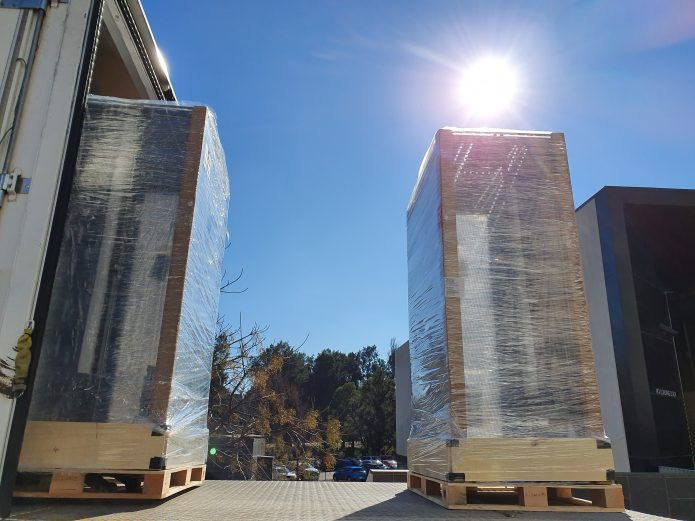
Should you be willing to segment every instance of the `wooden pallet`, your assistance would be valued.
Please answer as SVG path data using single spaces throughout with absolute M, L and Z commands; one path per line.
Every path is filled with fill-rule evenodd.
M 448 509 L 496 510 L 547 511 L 616 512 L 624 512 L 624 505 L 622 486 L 615 484 L 565 483 L 540 482 L 526 483 L 509 483 L 447 482 L 416 474 L 410 473 L 408 480 L 408 489 Z M 586 495 L 591 499 L 583 499 L 574 495 Z
M 63 469 L 46 469 L 42 471 L 19 472 L 13 493 L 14 497 L 92 499 L 162 499 L 192 487 L 199 486 L 205 478 L 205 464 L 157 471 Z

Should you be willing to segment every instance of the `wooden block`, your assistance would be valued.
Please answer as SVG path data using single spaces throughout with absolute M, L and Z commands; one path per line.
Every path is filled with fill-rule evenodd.
M 619 484 L 614 486 L 591 490 L 592 504 L 606 508 L 624 508 L 624 500 L 622 488 Z
M 72 494 L 82 493 L 84 486 L 84 474 L 76 472 L 55 472 L 52 477 L 49 489 L 49 495 Z
M 441 486 L 438 482 L 428 479 L 424 479 L 424 491 L 426 495 L 431 496 L 441 497 L 442 493 L 441 492 Z
M 423 479 L 418 476 L 411 474 L 409 476 L 409 488 L 414 489 L 420 490 L 422 487 L 422 480 Z
M 203 481 L 205 478 L 205 467 L 195 467 L 191 469 L 191 481 L 195 482 L 196 481 Z
M 159 497 L 163 498 L 167 496 L 170 483 L 171 474 L 167 472 L 156 474 L 144 474 L 143 491 L 143 495 L 153 497 Z
M 455 485 L 449 485 L 443 487 L 445 498 L 444 498 L 447 505 L 467 505 L 467 489 L 465 486 Z
M 172 486 L 181 486 L 189 484 L 191 480 L 191 468 L 185 469 L 171 473 L 170 484 Z
M 572 497 L 572 488 L 563 488 L 557 487 L 559 488 L 550 488 L 548 491 L 549 498 L 567 499 Z
M 527 486 L 523 487 L 518 487 L 519 497 L 519 504 L 526 507 L 548 507 L 547 487 Z

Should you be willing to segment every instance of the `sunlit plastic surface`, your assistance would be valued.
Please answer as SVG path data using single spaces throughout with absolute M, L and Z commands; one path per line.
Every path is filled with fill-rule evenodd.
M 468 438 L 594 438 L 605 440 L 598 395 L 564 137 L 557 133 L 445 128 L 439 131 L 425 157 L 408 210 L 408 261 L 412 410 L 411 446 L 423 451 L 440 447 L 446 440 Z
M 81 143 L 30 412 L 30 420 L 151 424 L 153 432 L 176 438 L 175 450 L 190 451 L 191 460 L 205 460 L 207 437 L 206 419 L 212 354 L 225 240 L 229 189 L 224 153 L 218 137 L 214 113 L 208 109 L 184 104 L 91 97 L 87 103 Z

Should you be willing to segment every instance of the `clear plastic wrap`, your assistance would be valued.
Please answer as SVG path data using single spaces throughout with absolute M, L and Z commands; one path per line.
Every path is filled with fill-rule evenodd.
M 601 415 L 582 276 L 572 196 L 563 134 L 553 133 L 444 128 L 438 132 L 422 164 L 407 214 L 410 339 L 412 386 L 412 424 L 409 442 L 409 458 L 436 466 L 444 456 L 440 448 L 460 439 L 547 438 L 594 438 L 607 446 Z
M 163 448 L 145 468 L 205 462 L 207 447 L 207 403 L 225 243 L 229 189 L 224 153 L 218 137 L 214 113 L 205 107 L 152 101 L 135 101 L 93 96 L 88 100 L 75 176 L 30 409 L 33 440 L 45 438 L 58 430 L 48 422 L 72 422 L 60 427 L 87 433 L 96 424 L 122 424 L 124 429 L 151 435 Z M 151 442 L 123 435 L 99 443 L 98 452 L 90 459 L 117 464 L 127 453 Z

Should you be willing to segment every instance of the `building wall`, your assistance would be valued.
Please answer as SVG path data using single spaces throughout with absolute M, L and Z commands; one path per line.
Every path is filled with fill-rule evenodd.
M 407 454 L 407 441 L 410 430 L 411 408 L 411 370 L 410 361 L 409 342 L 406 342 L 395 351 L 395 374 L 396 396 L 396 452 L 399 457 L 405 458 Z
M 631 510 L 675 519 L 688 520 L 695 520 L 695 476 L 691 473 L 674 474 L 654 473 L 616 473 L 616 482 L 622 485 L 625 499 L 625 507 Z
M 595 201 L 592 200 L 576 211 L 576 216 L 580 242 L 585 289 L 589 310 L 592 341 L 599 386 L 601 407 L 605 430 L 612 444 L 616 471 L 629 472 L 630 468 L 616 368 L 608 302 L 603 266 L 603 261 Z
M 614 444 L 617 471 L 625 470 L 625 451 L 629 459 L 629 469 L 634 472 L 654 472 L 665 467 L 692 469 L 693 427 L 687 428 L 695 412 L 695 353 L 688 330 L 695 329 L 695 277 L 691 268 L 695 263 L 695 249 L 692 242 L 695 231 L 695 190 L 616 187 L 605 187 L 576 211 L 581 244 L 583 267 L 605 427 Z

